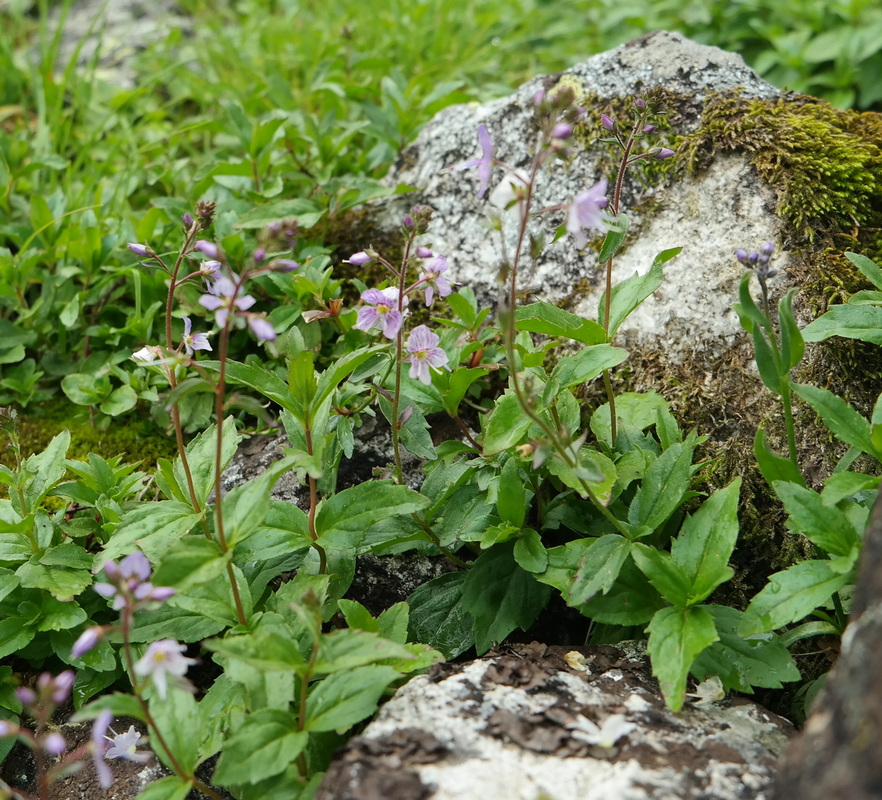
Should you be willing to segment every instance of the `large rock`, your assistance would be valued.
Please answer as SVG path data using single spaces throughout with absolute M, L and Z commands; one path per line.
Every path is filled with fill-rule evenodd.
M 791 732 L 788 722 L 745 700 L 688 706 L 678 715 L 668 711 L 652 677 L 647 657 L 639 646 L 580 648 L 581 652 L 535 644 L 506 649 L 499 654 L 462 665 L 441 665 L 403 686 L 360 736 L 353 738 L 331 766 L 315 800 L 534 800 L 541 797 L 570 800 L 764 800 L 776 759 Z M 610 746 L 592 744 L 577 733 L 589 721 L 601 726 L 611 717 L 634 727 Z

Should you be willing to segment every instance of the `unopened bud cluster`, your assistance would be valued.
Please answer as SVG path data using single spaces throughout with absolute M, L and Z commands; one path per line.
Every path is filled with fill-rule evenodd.
M 614 142 L 624 149 L 630 149 L 629 145 L 638 139 L 655 134 L 658 128 L 658 119 L 667 113 L 660 89 L 653 89 L 639 97 L 631 98 L 626 114 L 628 119 L 621 121 L 607 114 L 601 114 L 600 121 L 602 128 L 611 133 L 612 137 L 606 141 Z M 655 146 L 629 158 L 629 163 L 646 158 L 667 159 L 674 155 L 675 151 L 667 147 Z

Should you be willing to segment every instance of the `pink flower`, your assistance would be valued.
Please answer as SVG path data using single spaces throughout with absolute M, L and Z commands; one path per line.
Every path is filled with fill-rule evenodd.
M 134 664 L 134 672 L 141 677 L 152 677 L 154 683 L 161 699 L 166 699 L 169 677 L 175 686 L 189 691 L 193 687 L 184 677 L 189 666 L 196 663 L 195 659 L 189 658 L 181 655 L 187 648 L 173 639 L 164 639 L 153 642 L 149 645 L 143 657 Z
M 224 327 L 231 310 L 239 310 L 243 311 L 248 309 L 257 301 L 251 295 L 237 296 L 239 291 L 238 280 L 233 280 L 221 274 L 209 287 L 209 294 L 202 295 L 198 302 L 207 309 L 215 312 L 215 321 L 218 327 Z
M 189 317 L 183 317 L 184 327 L 184 333 L 182 339 L 182 343 L 188 356 L 192 356 L 196 350 L 204 350 L 211 351 L 212 349 L 207 337 L 207 333 L 191 333 L 191 321 Z
M 203 240 L 199 240 L 194 244 L 194 249 L 199 251 L 206 255 L 208 259 L 215 260 L 219 259 L 220 252 L 218 247 L 213 243 Z
M 426 305 L 431 307 L 434 299 L 434 291 L 437 290 L 439 297 L 446 297 L 453 293 L 449 282 L 444 273 L 449 269 L 446 257 L 440 254 L 432 254 L 433 256 L 425 265 L 425 271 L 420 272 L 418 278 L 420 282 L 425 282 L 425 289 L 424 289 Z
M 480 145 L 482 149 L 482 157 L 466 161 L 451 168 L 457 170 L 467 169 L 473 167 L 477 167 L 480 180 L 480 184 L 476 195 L 479 199 L 483 197 L 489 185 L 490 177 L 494 162 L 493 149 L 493 143 L 488 129 L 483 124 L 478 127 L 478 136 Z
M 151 759 L 151 753 L 144 751 L 139 751 L 135 748 L 142 736 L 132 724 L 125 733 L 120 734 L 116 734 L 112 737 L 105 737 L 111 744 L 104 757 L 110 759 L 118 758 L 139 763 L 145 763 Z
M 261 341 L 274 341 L 277 337 L 276 331 L 271 323 L 261 315 L 257 314 L 248 314 L 247 317 L 248 324 L 257 339 Z
M 100 626 L 93 626 L 86 629 L 77 639 L 71 649 L 71 657 L 75 659 L 79 659 L 88 652 L 92 650 L 100 641 L 104 634 L 104 628 Z
M 568 233 L 572 234 L 578 249 L 583 248 L 587 242 L 586 229 L 603 230 L 603 218 L 602 211 L 607 205 L 606 193 L 607 189 L 607 179 L 602 179 L 589 189 L 577 195 L 569 207 L 566 228 Z
M 402 314 L 398 309 L 399 292 L 397 287 L 390 287 L 382 290 L 370 289 L 365 291 L 361 297 L 366 305 L 359 309 L 358 318 L 353 328 L 360 330 L 367 331 L 375 327 L 381 327 L 384 336 L 389 339 L 394 339 L 400 330 L 402 323 Z M 408 298 L 404 298 L 405 306 Z
M 409 373 L 410 377 L 419 380 L 428 386 L 431 382 L 429 367 L 440 368 L 447 365 L 448 357 L 444 350 L 439 347 L 440 338 L 425 325 L 420 325 L 411 332 L 407 344 L 408 355 L 406 359 L 411 365 Z

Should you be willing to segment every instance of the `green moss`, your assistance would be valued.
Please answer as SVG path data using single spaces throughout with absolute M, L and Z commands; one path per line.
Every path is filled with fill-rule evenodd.
M 758 100 L 719 94 L 709 99 L 698 131 L 682 140 L 680 164 L 689 171 L 704 168 L 719 152 L 743 152 L 763 182 L 773 188 L 777 196 L 776 213 L 788 223 L 787 246 L 805 256 L 808 270 L 807 295 L 824 298 L 828 302 L 840 302 L 865 284 L 857 271 L 841 254 L 852 249 L 875 260 L 882 257 L 882 115 L 837 109 L 826 102 L 803 96 Z
M 42 451 L 53 437 L 65 429 L 71 431 L 71 445 L 67 455 L 73 459 L 85 459 L 91 451 L 107 459 L 122 454 L 124 463 L 138 463 L 141 469 L 152 469 L 159 457 L 173 457 L 177 451 L 174 439 L 158 430 L 152 422 L 127 417 L 110 425 L 106 431 L 91 426 L 83 416 L 81 407 L 72 407 L 66 403 L 56 403 L 40 409 L 40 414 L 20 412 L 17 422 L 17 429 L 23 458 Z M 0 463 L 14 468 L 13 453 L 3 442 L 4 448 L 0 456 Z

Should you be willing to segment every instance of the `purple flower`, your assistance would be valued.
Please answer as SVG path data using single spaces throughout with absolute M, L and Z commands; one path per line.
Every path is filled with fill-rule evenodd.
M 476 195 L 479 199 L 483 197 L 489 185 L 490 177 L 494 162 L 493 151 L 493 143 L 488 129 L 483 124 L 478 127 L 478 136 L 480 145 L 482 149 L 482 154 L 481 158 L 473 159 L 454 166 L 452 169 L 456 170 L 460 170 L 474 167 L 478 167 L 478 175 L 480 179 L 480 184 Z
M 258 314 L 247 314 L 247 320 L 248 324 L 257 339 L 261 341 L 275 341 L 277 334 L 272 324 L 265 318 Z
M 66 751 L 67 745 L 62 735 L 56 732 L 50 732 L 42 740 L 42 746 L 45 752 L 54 756 L 60 756 Z
M 656 129 L 656 125 L 650 124 L 648 124 L 643 126 L 642 131 L 644 134 L 648 134 L 654 132 Z
M 218 260 L 220 255 L 219 248 L 214 244 L 205 240 L 199 240 L 194 244 L 194 249 L 201 252 L 211 260 Z
M 749 257 L 747 252 L 743 249 L 738 248 L 735 252 L 735 256 L 738 261 L 742 263 L 748 263 Z
M 244 311 L 250 308 L 257 301 L 251 295 L 237 296 L 239 288 L 237 285 L 238 277 L 235 282 L 231 278 L 221 275 L 209 286 L 209 294 L 205 294 L 200 297 L 198 302 L 207 309 L 215 312 L 215 321 L 218 327 L 224 327 L 231 309 Z
M 300 267 L 299 263 L 290 259 L 281 258 L 275 260 L 272 264 L 273 270 L 277 272 L 288 273 L 295 271 Z
M 93 586 L 94 591 L 106 598 L 114 597 L 113 608 L 119 610 L 127 605 L 140 605 L 153 602 L 164 602 L 176 592 L 172 587 L 154 587 L 148 580 L 152 572 L 148 559 L 141 553 L 137 551 L 126 556 L 118 565 L 111 561 L 106 561 L 102 567 L 110 583 L 98 583 Z
M 201 275 L 209 279 L 215 280 L 220 276 L 221 264 L 218 260 L 209 260 L 204 262 L 200 265 L 199 272 Z
M 256 264 L 261 264 L 265 260 L 266 254 L 266 250 L 263 248 L 257 248 L 254 252 L 252 257 Z
M 615 121 L 609 116 L 605 114 L 601 114 L 601 123 L 604 128 L 609 131 L 613 131 L 615 127 Z
M 390 287 L 382 290 L 370 289 L 365 291 L 361 297 L 366 305 L 359 309 L 358 318 L 354 326 L 355 329 L 366 331 L 378 326 L 382 328 L 383 335 L 389 339 L 394 339 L 400 330 L 402 323 L 402 314 L 398 309 L 399 291 L 397 287 Z M 407 303 L 406 297 L 403 304 Z
M 416 255 L 421 259 L 432 258 L 434 255 L 433 251 L 427 247 L 423 246 L 418 247 Z
M 452 290 L 448 280 L 443 273 L 449 269 L 445 255 L 438 254 L 425 264 L 425 271 L 420 272 L 418 278 L 420 282 L 425 282 L 425 289 L 424 289 L 426 305 L 431 307 L 434 299 L 434 291 L 437 290 L 439 297 L 449 296 Z
M 204 350 L 211 351 L 212 349 L 207 337 L 207 333 L 191 333 L 191 321 L 189 317 L 183 317 L 184 327 L 184 333 L 182 338 L 182 342 L 184 349 L 188 356 L 192 356 L 196 350 Z
M 75 680 L 75 674 L 73 670 L 66 670 L 53 677 L 50 673 L 42 673 L 37 680 L 37 686 L 40 691 L 41 698 L 45 698 L 48 694 L 54 704 L 59 705 L 63 703 L 68 699 Z
M 578 249 L 583 248 L 587 242 L 587 237 L 584 233 L 585 229 L 594 229 L 601 230 L 603 226 L 603 218 L 602 211 L 607 205 L 606 193 L 607 189 L 607 179 L 601 179 L 596 185 L 576 196 L 569 208 L 566 226 L 568 233 L 572 234 Z
M 366 265 L 373 260 L 373 257 L 363 251 L 361 251 L 354 254 L 344 262 L 358 267 Z
M 104 628 L 100 626 L 93 626 L 86 629 L 77 639 L 71 649 L 71 657 L 75 659 L 79 659 L 94 648 L 98 644 L 102 638 L 104 633 Z
M 37 697 L 36 693 L 31 689 L 27 687 L 18 687 L 16 690 L 16 694 L 19 701 L 23 706 L 32 706 L 36 703 Z
M 552 137 L 558 139 L 568 139 L 572 134 L 573 130 L 572 125 L 562 122 L 555 125 L 552 131 Z
M 667 148 L 661 148 L 653 154 L 656 159 L 664 159 L 669 158 L 675 155 L 675 151 L 671 149 Z
M 142 736 L 132 724 L 125 733 L 120 734 L 116 734 L 112 737 L 105 737 L 110 741 L 111 745 L 107 750 L 104 758 L 111 759 L 119 758 L 138 763 L 145 763 L 151 759 L 151 753 L 144 751 L 138 751 L 136 747 Z
M 135 255 L 142 258 L 155 256 L 155 251 L 148 246 L 136 243 L 129 243 L 127 246 Z
M 93 763 L 100 785 L 104 790 L 108 790 L 113 784 L 113 777 L 109 767 L 104 760 L 108 745 L 106 734 L 113 717 L 111 710 L 104 709 L 99 715 L 94 722 L 91 734 L 91 743 Z
M 192 689 L 191 685 L 184 677 L 189 666 L 196 663 L 195 659 L 189 658 L 182 655 L 187 647 L 171 639 L 164 639 L 153 642 L 149 645 L 143 657 L 135 663 L 134 668 L 136 675 L 143 677 L 151 676 L 161 699 L 166 699 L 169 677 L 175 686 L 187 690 Z
M 190 231 L 189 230 L 192 226 L 194 221 L 192 216 L 188 211 L 182 217 L 182 222 L 186 230 Z
M 440 338 L 425 325 L 420 325 L 411 332 L 407 344 L 408 355 L 406 359 L 411 365 L 409 373 L 410 377 L 419 380 L 428 386 L 431 382 L 429 367 L 439 368 L 447 365 L 448 357 L 444 350 L 439 347 Z

